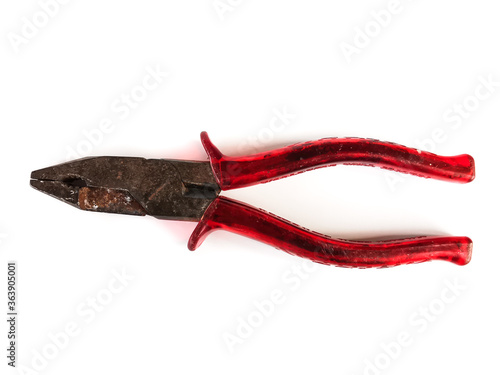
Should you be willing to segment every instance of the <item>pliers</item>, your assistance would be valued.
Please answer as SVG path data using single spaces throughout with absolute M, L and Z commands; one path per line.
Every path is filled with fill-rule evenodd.
M 376 166 L 422 177 L 466 183 L 475 179 L 474 161 L 471 155 L 443 156 L 373 139 L 349 138 L 329 138 L 306 142 L 248 156 L 230 157 L 223 155 L 211 142 L 206 132 L 202 132 L 201 141 L 208 155 L 209 161 L 194 161 L 129 157 L 89 157 L 34 171 L 31 175 L 31 187 L 83 210 L 136 215 L 151 215 L 159 219 L 199 221 L 188 242 L 188 249 L 195 250 L 210 232 L 221 229 L 258 240 L 290 253 L 324 264 L 360 268 L 395 266 L 438 259 L 464 265 L 471 261 L 472 241 L 467 237 L 445 237 L 431 236 L 372 242 L 335 239 L 306 229 L 268 212 L 220 195 L 221 190 L 229 190 L 267 182 L 316 168 L 341 164 L 352 164 Z

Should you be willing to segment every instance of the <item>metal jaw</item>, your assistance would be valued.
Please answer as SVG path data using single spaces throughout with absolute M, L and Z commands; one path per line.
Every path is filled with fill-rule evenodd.
M 164 159 L 149 159 L 133 157 L 92 157 L 77 160 L 34 171 L 31 175 L 30 185 L 38 190 L 83 210 L 138 215 L 150 215 L 160 219 L 199 221 L 209 204 L 220 194 L 220 189 L 213 175 L 209 162 L 172 160 Z

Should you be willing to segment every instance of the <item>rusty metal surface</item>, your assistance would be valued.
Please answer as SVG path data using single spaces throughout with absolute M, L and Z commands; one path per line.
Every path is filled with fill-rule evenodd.
M 86 210 L 100 212 L 116 213 L 136 215 L 144 216 L 148 213 L 144 209 L 127 191 L 115 189 L 87 187 L 82 187 L 79 189 L 78 204 L 79 208 Z
M 208 206 L 218 195 L 220 190 L 215 180 L 208 162 L 186 161 L 159 159 L 149 159 L 130 157 L 95 157 L 81 159 L 34 171 L 31 176 L 31 184 L 34 188 L 83 210 L 140 215 L 150 215 L 163 219 L 198 221 Z

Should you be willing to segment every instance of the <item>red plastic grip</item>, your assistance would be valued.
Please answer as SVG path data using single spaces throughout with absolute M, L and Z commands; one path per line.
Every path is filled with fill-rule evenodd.
M 270 181 L 317 168 L 342 164 L 351 164 L 375 166 L 428 178 L 453 181 L 461 183 L 471 182 L 475 178 L 474 161 L 470 155 L 446 156 L 440 156 L 429 152 L 417 150 L 396 144 L 371 139 L 351 138 L 328 138 L 315 141 L 301 143 L 270 151 L 242 157 L 229 157 L 224 155 L 213 145 L 206 132 L 201 132 L 201 141 L 209 157 L 213 172 L 222 190 L 234 189 Z
M 223 197 L 217 197 L 208 208 L 189 239 L 188 248 L 193 251 L 200 245 L 208 234 L 214 230 L 221 229 L 258 240 L 295 255 L 306 258 L 319 263 L 344 267 L 356 267 L 361 268 L 384 267 L 423 262 L 433 260 L 444 260 L 460 265 L 465 265 L 471 260 L 472 242 L 468 237 L 422 237 L 376 242 L 340 240 L 308 230 L 265 211 L 234 200 Z

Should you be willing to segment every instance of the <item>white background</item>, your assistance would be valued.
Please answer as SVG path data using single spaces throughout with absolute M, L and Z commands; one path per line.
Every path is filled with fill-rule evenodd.
M 6 310 L 6 261 L 17 260 L 19 271 L 18 365 L 25 368 L 20 373 L 74 374 L 138 373 L 297 374 L 466 374 L 498 371 L 499 332 L 498 283 L 498 139 L 500 86 L 480 90 L 484 99 L 473 99 L 482 79 L 500 82 L 499 9 L 496 1 L 401 1 L 383 27 L 373 19 L 390 9 L 387 1 L 222 1 L 217 11 L 211 0 L 199 1 L 69 1 L 44 18 L 39 1 L 1 2 L 0 15 L 2 34 L 0 66 L 1 132 L 0 301 Z M 433 262 L 387 269 L 358 270 L 312 265 L 255 241 L 224 232 L 212 233 L 198 251 L 189 252 L 185 244 L 196 224 L 80 211 L 29 188 L 30 171 L 68 160 L 71 150 L 84 155 L 114 155 L 206 159 L 198 134 L 205 129 L 224 154 L 237 155 L 325 137 L 369 137 L 427 149 L 443 155 L 472 154 L 477 162 L 477 178 L 472 184 L 461 185 L 390 173 L 377 168 L 341 166 L 318 170 L 268 184 L 230 192 L 226 195 L 265 209 L 308 228 L 340 238 L 362 238 L 432 234 L 468 235 L 475 241 L 472 262 L 463 268 L 447 262 Z M 148 74 L 148 67 L 170 73 L 128 114 L 111 109 L 121 95 L 135 91 Z M 106 290 L 118 271 L 133 276 L 91 320 L 87 298 L 111 296 Z M 75 324 L 78 333 L 54 350 L 50 336 L 60 334 L 68 324 Z M 275 289 L 284 295 L 264 318 L 254 304 L 269 299 Z M 235 345 L 226 342 L 249 318 L 256 327 Z M 442 117 L 465 102 L 474 108 L 452 123 Z M 271 128 L 275 111 L 285 110 L 295 118 Z M 342 51 L 343 42 L 358 48 L 349 61 Z M 372 35 L 364 48 L 358 31 L 368 27 Z M 111 119 L 113 128 L 105 134 L 98 129 L 102 120 Z M 0 343 L 5 355 L 7 325 L 1 326 Z M 401 348 L 398 337 L 406 333 L 409 344 Z M 11 373 L 2 354 L 1 373 Z M 35 19 L 40 26 L 34 31 L 25 24 Z M 449 283 L 461 285 L 454 295 L 448 288 Z M 420 314 L 431 307 L 427 319 Z M 92 144 L 84 134 L 93 134 Z

